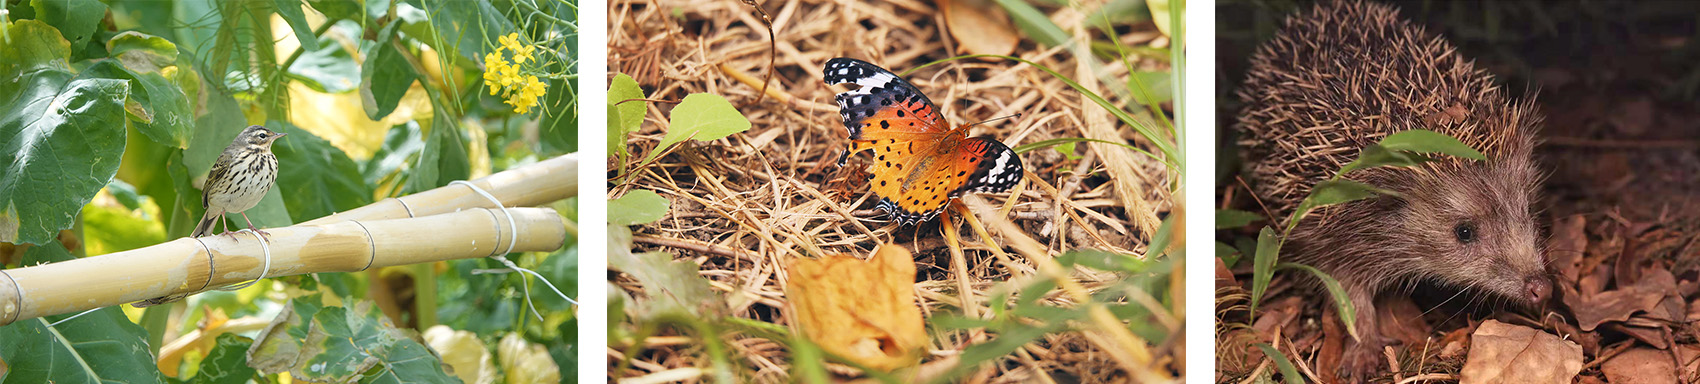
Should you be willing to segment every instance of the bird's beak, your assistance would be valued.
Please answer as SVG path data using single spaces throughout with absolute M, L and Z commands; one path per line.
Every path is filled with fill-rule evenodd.
M 278 133 L 273 139 L 274 141 L 283 137 L 287 135 L 287 133 Z

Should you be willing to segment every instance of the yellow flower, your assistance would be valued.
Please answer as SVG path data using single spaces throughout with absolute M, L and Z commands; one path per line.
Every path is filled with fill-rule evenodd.
M 510 95 L 506 103 L 515 107 L 515 113 L 521 114 L 528 113 L 529 109 L 537 104 L 537 100 L 546 94 L 547 89 L 547 85 L 534 76 L 526 76 L 525 85 L 519 89 L 518 93 Z
M 518 41 L 519 34 L 517 32 L 502 36 L 499 39 L 501 47 L 504 48 L 518 52 L 521 47 L 520 43 Z
M 536 60 L 533 56 L 533 52 L 536 48 L 536 46 L 528 45 L 520 47 L 514 49 L 514 61 L 517 63 L 522 64 L 529 60 Z
M 497 94 L 503 82 L 502 74 L 508 71 L 513 67 L 504 60 L 500 52 L 491 52 L 485 56 L 485 62 L 486 70 L 483 76 L 487 87 L 489 87 L 492 96 Z

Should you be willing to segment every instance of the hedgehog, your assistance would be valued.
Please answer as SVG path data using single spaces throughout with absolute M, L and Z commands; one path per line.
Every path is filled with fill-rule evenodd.
M 1302 219 L 1284 244 L 1282 260 L 1314 266 L 1340 281 L 1356 309 L 1356 340 L 1349 340 L 1338 374 L 1344 377 L 1365 377 L 1385 368 L 1380 351 L 1394 341 L 1378 333 L 1375 299 L 1423 282 L 1458 290 L 1496 295 L 1525 308 L 1540 306 L 1552 292 L 1551 278 L 1545 267 L 1544 243 L 1532 209 L 1542 177 L 1532 157 L 1541 118 L 1530 91 L 1520 102 L 1511 100 L 1489 73 L 1460 55 L 1452 44 L 1399 17 L 1395 7 L 1345 0 L 1322 2 L 1309 11 L 1288 17 L 1280 31 L 1253 54 L 1246 79 L 1236 94 L 1245 103 L 1234 124 L 1253 194 L 1279 217 L 1287 217 L 1318 182 L 1330 178 L 1364 148 L 1395 132 L 1422 128 L 1451 136 L 1485 154 L 1486 162 L 1438 155 L 1437 161 L 1413 167 L 1385 167 L 1356 171 L 1346 177 L 1397 192 L 1317 210 Z

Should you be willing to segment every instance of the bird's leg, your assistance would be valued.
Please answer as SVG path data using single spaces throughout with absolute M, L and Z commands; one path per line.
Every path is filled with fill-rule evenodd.
M 246 217 L 245 212 L 240 213 L 247 222 L 249 229 L 263 236 L 267 236 L 270 234 L 256 228 L 252 223 L 250 219 Z
M 230 237 L 234 239 L 235 235 L 234 233 L 228 230 L 228 223 L 225 216 L 228 213 L 220 213 L 217 218 L 218 224 L 222 232 L 219 234 L 221 235 Z

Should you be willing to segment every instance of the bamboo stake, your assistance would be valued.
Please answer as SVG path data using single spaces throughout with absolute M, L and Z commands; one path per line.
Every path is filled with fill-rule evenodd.
M 577 195 L 577 153 L 560 156 L 469 181 L 488 192 L 509 207 L 533 206 L 552 202 Z M 304 225 L 317 225 L 349 220 L 366 220 L 420 217 L 456 211 L 467 208 L 480 207 L 494 208 L 494 204 L 465 185 L 449 185 L 397 198 L 387 198 L 366 206 L 300 223 Z
M 271 266 L 263 274 L 267 278 L 326 272 L 354 272 L 379 267 L 493 256 L 507 251 L 516 231 L 520 234 L 512 246 L 512 252 L 547 251 L 563 247 L 566 235 L 561 216 L 549 208 L 508 208 L 514 226 L 500 209 L 476 208 L 450 213 L 406 219 L 351 221 L 266 229 Z M 0 271 L 0 326 L 27 319 L 74 312 L 217 287 L 261 277 L 266 251 L 250 232 L 228 236 L 219 235 L 200 238 L 183 238 L 144 248 L 48 264 Z M 473 197 L 484 200 L 464 186 L 449 186 L 466 190 Z

